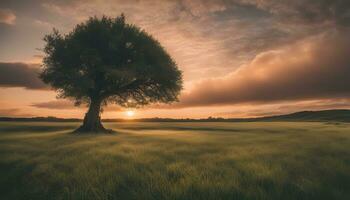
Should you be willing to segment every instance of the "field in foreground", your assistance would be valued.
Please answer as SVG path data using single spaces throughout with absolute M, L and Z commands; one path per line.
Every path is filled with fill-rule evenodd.
M 112 135 L 90 135 L 80 136 L 69 134 L 79 124 L 71 123 L 0 122 L 0 199 L 169 199 L 316 199 L 350 199 L 350 124 L 286 122 L 232 123 L 160 123 L 150 122 L 106 123 L 106 127 L 115 129 L 119 133 Z

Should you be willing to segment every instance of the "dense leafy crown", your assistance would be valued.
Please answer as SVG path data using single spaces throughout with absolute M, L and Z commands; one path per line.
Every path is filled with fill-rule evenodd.
M 125 17 L 122 15 L 114 19 L 107 17 L 98 18 L 96 17 L 91 18 L 87 21 L 76 26 L 73 31 L 68 34 L 64 35 L 55 30 L 44 38 L 46 45 L 44 49 L 46 56 L 43 61 L 43 68 L 40 76 L 44 82 L 49 84 L 59 92 L 59 97 L 74 99 L 77 104 L 84 102 L 97 101 L 105 103 L 110 102 L 114 102 L 122 106 L 135 105 L 145 105 L 150 103 L 159 102 L 166 103 L 176 101 L 179 93 L 182 87 L 182 75 L 176 64 L 160 44 L 160 43 L 144 31 L 133 25 L 125 23 Z

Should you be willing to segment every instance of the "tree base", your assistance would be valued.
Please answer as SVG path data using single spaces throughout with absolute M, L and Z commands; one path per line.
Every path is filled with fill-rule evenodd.
M 106 129 L 103 127 L 97 127 L 99 128 L 95 127 L 93 128 L 89 127 L 81 126 L 79 128 L 73 131 L 73 133 L 80 134 L 110 134 L 115 133 L 115 131 L 111 129 Z

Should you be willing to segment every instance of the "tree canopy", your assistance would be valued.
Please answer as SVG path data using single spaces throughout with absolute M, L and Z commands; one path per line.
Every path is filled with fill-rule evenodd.
M 163 103 L 169 103 L 178 100 L 178 96 L 182 87 L 182 74 L 175 62 L 157 40 L 143 30 L 134 25 L 126 23 L 124 14 L 116 18 L 104 17 L 100 18 L 92 17 L 87 21 L 77 25 L 69 34 L 61 34 L 58 30 L 54 29 L 53 33 L 46 35 L 44 39 L 46 45 L 44 49 L 45 55 L 43 62 L 43 67 L 40 76 L 43 81 L 49 84 L 57 91 L 60 98 L 68 98 L 74 100 L 76 105 L 87 102 L 90 106 L 89 112 L 93 104 L 102 104 L 115 103 L 121 106 L 141 106 L 156 102 Z M 99 106 L 98 114 L 101 110 Z

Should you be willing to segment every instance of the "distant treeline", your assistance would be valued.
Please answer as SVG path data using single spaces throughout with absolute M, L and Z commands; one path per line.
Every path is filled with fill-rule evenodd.
M 0 117 L 0 121 L 14 121 L 27 122 L 25 121 L 32 122 L 78 122 L 82 121 L 82 119 L 74 118 L 65 118 L 47 117 L 40 117 L 22 118 L 4 117 Z
M 128 119 L 104 119 L 101 121 L 108 122 L 123 122 L 127 121 L 144 122 L 247 122 L 270 121 L 325 121 L 346 122 L 350 122 L 350 110 L 324 110 L 320 111 L 305 111 L 293 113 L 292 114 L 272 116 L 255 118 L 231 118 L 211 117 L 199 119 L 183 118 L 184 119 L 164 118 L 150 118 Z M 67 118 L 45 117 L 19 118 L 4 117 L 0 117 L 0 121 L 10 121 L 33 122 L 80 122 L 83 120 L 76 118 Z

